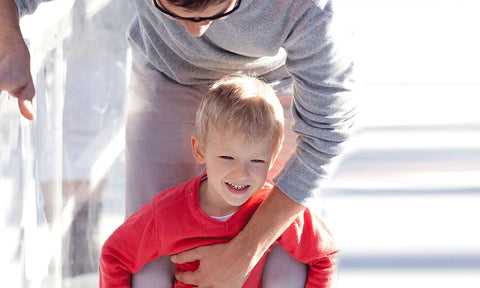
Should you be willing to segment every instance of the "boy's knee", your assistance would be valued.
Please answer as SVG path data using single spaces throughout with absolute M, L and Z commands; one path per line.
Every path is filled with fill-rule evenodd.
M 298 261 L 289 255 L 280 245 L 276 245 L 268 255 L 262 277 L 262 287 L 267 288 L 296 288 L 305 287 L 308 272 L 307 265 Z
M 131 283 L 133 288 L 148 288 L 152 287 L 159 288 L 173 288 L 174 274 L 175 265 L 169 260 L 169 255 L 163 256 L 158 259 L 154 261 L 149 263 L 143 267 L 141 271 L 133 275 Z
M 306 283 L 306 279 L 304 275 L 300 274 L 290 273 L 285 273 L 281 274 L 277 274 L 275 277 L 272 273 L 271 277 L 263 278 L 262 283 L 262 287 L 265 288 L 304 288 Z

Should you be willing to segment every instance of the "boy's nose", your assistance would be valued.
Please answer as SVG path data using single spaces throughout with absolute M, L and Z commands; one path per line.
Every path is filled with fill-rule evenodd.
M 181 23 L 184 28 L 194 37 L 199 37 L 203 35 L 206 32 L 213 22 L 214 21 L 204 21 L 196 23 L 197 22 L 183 21 Z
M 239 163 L 236 165 L 235 174 L 237 175 L 235 175 L 238 181 L 245 179 L 249 176 L 249 164 Z

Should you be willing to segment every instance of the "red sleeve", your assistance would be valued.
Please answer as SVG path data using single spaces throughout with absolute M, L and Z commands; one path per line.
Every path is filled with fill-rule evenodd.
M 155 239 L 155 215 L 153 206 L 149 204 L 144 206 L 138 213 L 134 214 L 130 217 L 119 227 L 113 232 L 111 236 L 107 239 L 102 248 L 100 263 L 100 272 L 99 276 L 100 288 L 115 287 L 130 287 L 131 274 L 138 272 L 145 264 L 161 256 L 157 247 Z
M 331 233 L 320 218 L 311 213 L 309 209 L 306 209 L 303 215 L 297 218 L 281 236 L 279 242 L 283 249 L 299 261 L 309 265 L 308 278 L 306 288 L 313 288 L 332 287 L 334 282 L 336 270 L 336 259 L 338 251 L 335 244 Z

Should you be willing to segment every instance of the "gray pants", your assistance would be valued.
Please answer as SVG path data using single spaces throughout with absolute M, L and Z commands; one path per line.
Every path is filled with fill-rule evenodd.
M 130 215 L 137 211 L 157 193 L 199 175 L 204 172 L 204 167 L 196 163 L 191 151 L 190 138 L 193 134 L 195 114 L 199 103 L 208 90 L 208 84 L 186 86 L 176 83 L 157 71 L 152 70 L 133 64 L 127 104 L 126 145 L 126 216 Z M 264 283 L 272 283 L 272 287 L 304 287 L 306 276 L 306 266 L 298 262 L 282 249 L 274 249 L 268 257 L 264 272 Z M 174 268 L 166 256 L 148 264 L 134 276 L 133 283 L 134 288 L 151 287 L 171 287 Z M 272 175 L 279 171 L 295 146 L 295 138 L 291 128 L 292 120 L 290 108 L 292 96 L 292 83 L 290 78 L 272 84 L 285 110 L 286 138 L 282 150 L 274 167 L 271 171 Z M 299 285 L 288 284 L 293 281 Z M 167 273 L 159 273 L 159 269 Z

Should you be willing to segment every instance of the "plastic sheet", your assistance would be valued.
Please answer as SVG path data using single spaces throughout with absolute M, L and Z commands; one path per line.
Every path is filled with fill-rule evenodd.
M 129 60 L 125 34 L 134 12 L 133 4 L 128 1 L 116 1 L 83 0 L 79 1 L 54 1 L 41 4 L 34 14 L 21 19 L 22 32 L 29 46 L 31 55 L 31 70 L 36 90 L 35 103 L 37 118 L 33 122 L 22 119 L 18 111 L 17 100 L 3 92 L 0 98 L 0 143 L 2 147 L 0 157 L 0 186 L 4 199 L 0 204 L 0 227 L 7 244 L 1 246 L 1 268 L 5 273 L 7 287 L 97 287 L 99 249 L 104 239 L 111 233 L 113 228 L 122 222 L 124 216 L 123 187 L 124 111 Z

